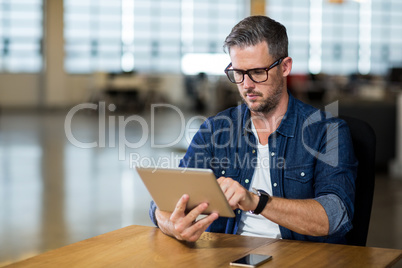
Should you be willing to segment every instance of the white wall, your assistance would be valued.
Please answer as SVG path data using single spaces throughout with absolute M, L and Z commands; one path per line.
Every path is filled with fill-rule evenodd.
M 0 108 L 9 107 L 14 107 L 18 108 L 27 107 L 37 107 L 39 103 L 39 90 L 41 82 L 40 80 L 41 76 L 37 74 L 0 74 Z
M 63 81 L 59 81 L 54 79 L 56 83 L 45 91 L 44 80 L 43 76 L 40 74 L 0 74 L 0 108 L 38 108 L 42 106 L 46 108 L 62 108 L 71 107 L 79 103 L 86 102 L 89 98 L 91 87 L 91 75 L 65 75 Z

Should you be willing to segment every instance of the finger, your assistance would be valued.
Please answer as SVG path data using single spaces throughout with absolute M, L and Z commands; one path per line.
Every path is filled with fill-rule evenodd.
M 221 177 L 217 179 L 218 184 L 220 184 L 227 178 L 225 177 Z
M 230 206 L 233 210 L 239 208 L 239 206 L 240 198 L 238 194 L 234 193 L 227 199 Z
M 207 209 L 209 205 L 206 203 L 202 203 L 200 204 L 189 212 L 186 216 L 186 221 L 193 223 L 197 218 L 200 215 Z
M 229 188 L 233 181 L 231 178 L 225 177 L 220 177 L 218 180 L 218 184 L 219 184 L 223 192 L 225 193 L 228 188 Z
M 205 229 L 216 220 L 219 218 L 219 214 L 215 212 L 213 213 L 212 213 L 206 217 L 198 221 L 199 222 L 205 227 Z
M 235 195 L 238 188 L 239 184 L 235 183 L 234 179 L 222 177 L 219 179 L 220 186 L 225 196 L 228 201 L 231 201 L 232 199 Z M 230 205 L 230 202 L 229 203 Z
M 248 191 L 244 189 L 241 185 L 237 184 L 232 184 L 230 188 L 227 189 L 225 193 L 225 197 L 227 198 L 228 202 L 232 209 L 236 209 L 239 208 L 239 204 L 245 199 L 245 192 Z
M 232 180 L 233 182 L 233 179 L 229 177 L 221 177 L 217 179 L 218 184 L 226 184 L 231 182 Z
M 172 213 L 171 218 L 170 216 L 171 221 L 174 221 L 185 216 L 185 211 L 189 197 L 187 194 L 184 194 L 178 201 L 174 210 Z
M 212 213 L 206 217 L 196 222 L 189 228 L 185 230 L 182 234 L 182 238 L 186 240 L 187 241 L 194 242 L 198 240 L 199 238 L 205 231 L 211 223 L 217 219 L 218 219 L 219 215 L 216 213 Z
M 196 221 L 197 217 L 208 207 L 208 203 L 202 203 L 195 208 L 190 211 L 186 216 L 182 217 L 176 221 L 174 226 L 175 230 L 179 235 L 181 238 L 186 240 L 187 239 L 183 238 L 183 233 L 187 233 L 186 230 L 192 226 Z

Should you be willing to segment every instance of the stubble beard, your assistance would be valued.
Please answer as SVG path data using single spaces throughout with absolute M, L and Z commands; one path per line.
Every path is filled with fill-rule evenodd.
M 273 92 L 267 98 L 263 99 L 259 105 L 255 107 L 251 107 L 250 103 L 246 100 L 247 96 L 244 94 L 250 93 L 254 93 L 252 90 L 246 92 L 246 93 L 242 94 L 242 98 L 243 100 L 251 111 L 257 113 L 269 114 L 277 108 L 283 93 L 283 81 L 279 81 L 281 82 L 275 86 Z M 255 92 L 255 94 L 261 96 L 260 92 Z M 256 101 L 252 101 L 253 104 Z

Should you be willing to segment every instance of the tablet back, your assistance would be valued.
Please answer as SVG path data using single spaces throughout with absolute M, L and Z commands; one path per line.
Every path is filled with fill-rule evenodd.
M 189 211 L 201 203 L 205 202 L 210 205 L 203 214 L 209 214 L 216 211 L 222 217 L 233 217 L 235 216 L 224 195 L 212 171 L 208 169 L 176 168 L 171 169 L 159 168 L 148 168 L 136 167 L 138 173 L 153 199 L 160 210 L 164 211 L 173 212 L 178 201 L 184 194 L 188 194 L 190 198 L 186 209 Z

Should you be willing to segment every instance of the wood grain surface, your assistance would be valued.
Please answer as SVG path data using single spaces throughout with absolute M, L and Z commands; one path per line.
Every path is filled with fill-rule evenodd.
M 385 267 L 396 263 L 402 256 L 402 250 L 336 245 L 272 239 L 213 233 L 204 233 L 200 239 L 194 243 L 181 242 L 165 235 L 157 228 L 142 226 L 129 226 L 124 228 L 69 245 L 10 265 L 5 267 L 54 267 L 58 268 L 67 267 L 229 267 L 230 262 L 251 252 L 262 254 L 272 255 L 273 259 L 259 267 Z

